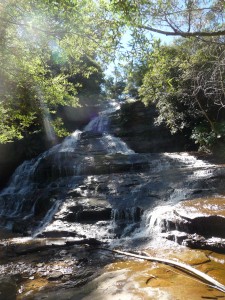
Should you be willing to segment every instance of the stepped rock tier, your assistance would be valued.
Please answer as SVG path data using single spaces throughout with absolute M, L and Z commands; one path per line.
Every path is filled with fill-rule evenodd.
M 225 226 L 225 166 L 210 162 L 209 158 L 193 152 L 183 152 L 189 149 L 190 144 L 178 135 L 171 137 L 165 127 L 156 128 L 153 123 L 155 110 L 143 110 L 143 106 L 138 102 L 121 109 L 117 101 L 112 101 L 110 105 L 97 116 L 90 121 L 83 131 L 77 130 L 60 144 L 56 145 L 33 159 L 24 161 L 15 171 L 9 183 L 0 193 L 0 246 L 1 270 L 0 287 L 0 299 L 16 299 L 21 300 L 40 299 L 59 300 L 78 299 L 105 299 L 109 300 L 122 299 L 218 299 L 224 297 Z M 124 259 L 110 250 L 118 248 L 123 250 L 155 257 L 164 260 L 172 259 L 176 262 L 186 263 L 203 272 L 222 288 L 216 290 L 178 272 L 168 266 L 154 262 Z
M 122 133 L 118 134 L 115 124 L 121 112 L 118 102 L 113 102 L 85 127 L 83 132 L 78 130 L 62 142 L 30 161 L 26 161 L 16 169 L 8 186 L 3 189 L 0 194 L 0 218 L 1 224 L 16 233 L 38 237 L 71 237 L 81 239 L 94 238 L 100 241 L 112 242 L 117 238 L 131 238 L 138 243 L 151 241 L 156 231 L 157 226 L 161 228 L 158 232 L 169 231 L 167 238 L 187 243 L 188 238 L 177 238 L 172 229 L 184 227 L 190 224 L 185 233 L 192 234 L 196 233 L 204 236 L 204 247 L 207 248 L 207 239 L 217 235 L 214 230 L 206 228 L 204 224 L 215 219 L 219 227 L 223 222 L 224 217 L 210 214 L 201 217 L 201 209 L 198 217 L 187 219 L 184 215 L 192 211 L 192 205 L 197 209 L 197 204 L 190 199 L 211 197 L 221 194 L 219 202 L 223 203 L 225 169 L 224 165 L 216 165 L 202 160 L 195 154 L 189 154 L 185 152 L 143 153 L 137 153 L 128 147 L 122 139 Z M 183 215 L 176 209 L 174 214 L 167 212 L 180 201 L 186 199 L 190 200 L 190 207 L 183 208 Z M 217 230 L 219 237 L 224 238 L 222 230 Z M 199 223 L 203 229 L 198 232 Z M 129 135 L 130 145 L 132 143 Z

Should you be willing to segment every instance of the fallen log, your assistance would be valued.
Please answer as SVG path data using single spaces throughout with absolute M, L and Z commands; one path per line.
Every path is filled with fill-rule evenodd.
M 167 259 L 158 258 L 150 256 L 145 252 L 141 252 L 145 254 L 146 255 L 141 255 L 123 251 L 105 248 L 99 248 L 102 250 L 109 251 L 118 254 L 132 257 L 145 260 L 156 262 L 168 265 L 180 270 L 190 275 L 195 278 L 196 278 L 201 282 L 207 285 L 224 293 L 225 293 L 225 286 L 210 276 L 184 263 L 179 262 Z

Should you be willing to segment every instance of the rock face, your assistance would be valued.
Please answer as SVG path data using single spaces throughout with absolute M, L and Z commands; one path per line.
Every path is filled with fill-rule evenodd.
M 21 142 L 16 142 L 18 143 L 12 143 L 4 144 L 0 145 L 0 188 L 1 188 L 6 184 L 16 167 L 21 163 L 24 158 L 23 151 L 21 151 Z
M 225 252 L 225 234 L 224 230 L 225 224 L 225 197 L 216 197 L 214 198 L 202 198 L 180 202 L 180 203 L 172 207 L 160 215 L 160 220 L 157 220 L 161 232 L 165 232 L 164 236 L 181 244 L 194 248 L 198 248 L 207 249 Z
M 126 142 L 128 146 L 136 152 L 141 153 L 175 152 L 186 151 L 192 151 L 197 149 L 196 146 L 190 138 L 190 132 L 177 133 L 172 136 L 167 127 L 163 125 L 156 126 L 154 123 L 157 116 L 157 109 L 153 106 L 145 106 L 141 101 L 137 101 L 132 103 L 127 103 L 122 105 L 120 113 L 115 113 L 112 118 L 111 127 L 113 134 L 121 138 Z
M 103 238 L 108 238 L 107 231 L 108 230 L 103 228 L 110 226 L 111 216 L 111 205 L 106 200 L 99 198 L 91 198 L 79 197 L 77 198 L 69 198 L 65 199 L 59 209 L 54 215 L 51 224 L 43 222 L 43 226 L 39 227 L 34 234 L 40 237 L 65 237 L 94 238 L 102 239 L 104 234 L 102 231 L 105 230 L 106 236 Z
M 211 288 L 166 268 L 161 264 L 131 260 L 111 262 L 122 259 L 102 249 L 111 243 L 112 247 L 119 246 L 143 250 L 147 243 L 149 255 L 166 259 L 180 260 L 192 265 L 223 283 L 224 279 L 224 255 L 207 251 L 195 251 L 178 245 L 161 237 L 195 248 L 209 249 L 225 252 L 225 203 L 224 192 L 225 166 L 213 164 L 202 160 L 195 153 L 147 153 L 147 151 L 157 152 L 161 149 L 178 149 L 173 138 L 168 142 L 163 130 L 158 131 L 150 126 L 146 133 L 146 139 L 141 139 L 144 128 L 140 123 L 145 117 L 139 109 L 139 104 L 135 104 L 136 127 L 123 126 L 123 135 L 121 129 L 117 129 L 119 112 L 111 110 L 92 120 L 83 132 L 77 131 L 61 143 L 43 153 L 34 159 L 24 162 L 15 172 L 9 184 L 0 194 L 0 222 L 13 232 L 1 232 L 3 237 L 0 242 L 1 271 L 0 286 L 1 299 L 71 299 L 104 299 L 106 290 L 109 298 L 134 299 L 140 298 L 147 299 L 217 299 L 223 296 L 222 292 Z M 123 136 L 136 151 L 143 148 L 142 153 L 136 153 L 118 136 Z M 14 233 L 18 233 L 16 238 L 4 238 Z M 108 120 L 113 117 L 112 125 Z M 152 129 L 152 136 L 147 137 Z M 150 143 L 154 135 L 154 142 Z
M 167 128 L 163 126 L 154 126 L 154 119 L 157 114 L 156 110 L 152 107 L 145 107 L 143 103 L 139 101 L 133 103 L 122 105 L 122 110 L 111 115 L 111 124 L 109 129 L 113 135 L 120 137 L 128 144 L 130 148 L 139 153 L 146 152 L 167 152 L 194 150 L 195 148 L 191 141 L 186 134 L 177 134 L 172 136 Z M 0 145 L 0 188 L 3 188 L 6 184 L 16 167 L 25 160 L 30 159 L 49 149 L 50 145 L 46 139 L 41 135 L 37 134 L 17 142 Z M 90 106 L 81 108 L 61 107 L 58 113 L 60 117 L 62 117 L 68 130 L 72 131 L 78 128 L 81 129 L 89 122 L 89 120 L 98 114 L 99 107 L 95 106 Z M 85 143 L 84 141 L 83 147 L 85 147 Z M 87 136 L 86 142 L 88 139 L 88 134 Z
M 13 232 L 28 234 L 32 232 L 35 236 L 56 237 L 66 236 L 88 238 L 93 237 L 100 240 L 107 240 L 123 234 L 125 228 L 130 226 L 131 231 L 127 230 L 127 235 L 141 224 L 143 212 L 151 209 L 166 202 L 175 202 L 187 198 L 193 198 L 197 196 L 213 195 L 215 190 L 223 192 L 223 179 L 225 175 L 225 167 L 218 168 L 214 165 L 209 165 L 186 153 L 174 154 L 149 154 L 123 153 L 104 154 L 106 151 L 104 146 L 100 149 L 102 135 L 89 133 L 89 139 L 84 135 L 80 135 L 76 152 L 72 151 L 68 148 L 61 148 L 66 151 L 52 150 L 31 162 L 27 162 L 17 170 L 13 177 L 11 185 L 2 192 L 1 201 L 2 223 L 10 225 L 13 220 Z M 83 152 L 84 143 L 89 151 Z
M 114 260 L 114 257 L 110 258 L 101 251 L 96 249 L 98 245 L 94 239 L 85 240 L 79 244 L 79 240 L 71 239 L 54 239 L 14 238 L 16 239 L 0 240 L 1 255 L 0 253 L 2 263 L 0 265 L 1 276 L 0 277 L 0 299 L 7 300 L 42 299 L 46 298 L 47 294 L 47 299 L 64 299 L 64 292 L 73 289 L 76 287 L 79 291 L 81 285 L 83 285 L 95 278 L 106 264 Z M 56 291 L 59 296 L 54 296 Z M 54 293 L 53 298 L 49 294 Z M 72 292 L 70 296 L 74 298 Z M 87 247 L 89 245 L 94 247 Z
M 47 141 L 43 135 L 39 134 L 34 134 L 31 136 L 29 136 L 21 140 L 4 144 L 0 144 L 0 190 L 6 185 L 10 178 L 10 177 L 18 166 L 25 160 L 31 159 L 53 146 L 49 141 Z
M 21 140 L 4 144 L 0 144 L 0 189 L 4 187 L 17 167 L 25 160 L 31 159 L 52 147 L 52 142 L 48 141 L 44 133 L 38 133 L 26 137 Z M 62 118 L 68 131 L 71 132 L 78 128 L 83 128 L 85 124 L 89 122 L 92 117 L 98 115 L 99 107 L 96 105 L 92 105 L 75 108 L 69 107 L 60 107 L 59 111 L 57 112 L 57 116 Z M 60 139 L 56 140 L 59 144 Z
M 165 203 L 170 205 L 166 211 L 170 211 L 171 206 L 182 200 L 213 196 L 217 193 L 224 194 L 225 165 L 214 165 L 201 160 L 197 156 L 186 153 L 137 153 L 128 147 L 126 143 L 111 132 L 117 132 L 114 121 L 110 124 L 111 118 L 115 119 L 119 112 L 115 107 L 102 112 L 99 116 L 91 121 L 82 132 L 78 130 L 60 144 L 53 147 L 32 160 L 26 161 L 18 167 L 13 176 L 10 183 L 0 194 L 0 221 L 2 225 L 10 228 L 17 233 L 39 237 L 66 237 L 86 239 L 93 238 L 100 241 L 109 242 L 116 237 L 128 237 L 139 230 L 145 234 L 144 239 L 151 239 L 151 232 L 144 229 L 153 224 L 161 214 L 160 209 L 157 217 L 152 215 L 152 208 L 157 207 L 162 207 Z M 208 229 L 204 228 L 204 219 L 198 218 L 192 221 L 184 219 L 180 224 L 180 228 L 189 226 L 186 233 L 202 235 L 206 230 L 210 237 L 216 231 L 220 237 L 225 237 L 220 227 L 223 223 L 222 217 L 210 216 L 212 222 L 216 223 L 217 229 L 213 228 Z M 161 223 L 165 225 L 163 231 L 169 231 L 177 229 L 168 213 Z M 138 131 L 140 127 L 139 120 L 143 117 L 139 112 L 136 130 L 134 134 L 134 144 L 137 144 Z M 162 140 L 160 135 L 157 148 Z

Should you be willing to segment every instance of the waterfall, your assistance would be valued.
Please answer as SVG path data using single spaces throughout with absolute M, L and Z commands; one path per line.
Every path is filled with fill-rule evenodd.
M 101 141 L 101 144 L 108 154 L 113 154 L 117 153 L 126 154 L 132 154 L 136 153 L 133 150 L 129 149 L 127 145 L 119 138 L 112 135 L 108 132 L 110 123 L 109 120 L 110 115 L 120 109 L 120 104 L 119 104 L 115 101 L 111 102 L 113 103 L 109 103 L 109 107 L 107 107 L 105 111 L 100 112 L 98 116 L 91 120 L 84 129 L 85 132 L 90 132 L 99 133 L 103 134 Z
M 87 126 L 85 126 L 84 131 L 89 131 L 102 133 L 107 131 L 108 129 L 109 123 L 109 119 L 107 114 L 105 113 L 100 113 L 98 117 L 96 117 L 89 122 Z
M 83 131 L 77 130 L 69 136 L 65 138 L 63 142 L 51 148 L 32 160 L 23 162 L 15 171 L 7 187 L 0 192 L 0 215 L 2 219 L 6 218 L 10 219 L 21 218 L 25 221 L 34 215 L 40 205 L 48 209 L 44 217 L 35 232 L 40 233 L 43 228 L 49 223 L 60 206 L 61 202 L 56 198 L 55 202 L 51 200 L 52 186 L 53 179 L 55 187 L 59 190 L 60 185 L 64 187 L 61 191 L 62 194 L 66 192 L 65 187 L 70 177 L 79 176 L 95 168 L 96 163 L 94 157 L 87 155 L 89 147 L 93 153 L 100 151 L 109 155 L 118 153 L 125 154 L 133 154 L 134 152 L 120 139 L 113 136 L 109 133 L 109 119 L 111 114 L 120 109 L 120 104 L 113 100 L 99 115 L 89 122 Z M 86 145 L 85 142 L 90 140 L 83 139 L 83 135 L 88 134 L 92 138 L 93 144 Z M 50 197 L 42 205 L 45 189 L 46 191 L 46 197 Z M 95 140 L 95 133 L 100 135 Z M 76 184 L 78 178 L 72 180 Z
M 145 230 L 141 233 L 145 236 L 153 236 L 154 234 L 158 235 L 157 234 L 162 232 L 166 232 L 169 228 L 168 224 L 166 222 L 166 215 L 171 214 L 172 210 L 172 207 L 167 205 L 163 205 L 165 206 L 160 206 L 150 211 L 146 210 L 144 214 L 142 219 L 141 228 Z
M 0 216 L 7 216 L 14 217 L 19 216 L 22 214 L 24 218 L 28 215 L 32 214 L 36 200 L 28 199 L 34 197 L 33 193 L 37 188 L 38 183 L 34 180 L 34 176 L 40 164 L 43 160 L 47 160 L 50 156 L 54 156 L 55 163 L 57 164 L 59 169 L 62 167 L 58 154 L 64 152 L 74 152 L 81 133 L 81 131 L 77 130 L 72 135 L 68 137 L 60 144 L 54 146 L 37 157 L 29 161 L 24 161 L 15 171 L 10 181 L 8 186 L 1 191 L 0 196 L 1 201 L 0 202 Z
M 41 221 L 39 225 L 34 231 L 32 234 L 33 237 L 35 237 L 39 235 L 52 220 L 54 216 L 54 215 L 58 210 L 62 202 L 62 200 L 57 200 L 49 210 L 42 221 Z
M 100 112 L 98 116 L 94 118 L 85 126 L 84 131 L 88 131 L 97 132 L 101 133 L 108 132 L 109 126 L 109 118 L 110 114 L 111 114 L 121 109 L 119 108 L 121 107 L 119 102 L 115 100 L 111 100 L 108 104 L 107 102 L 106 108 L 104 110 Z
M 110 104 L 96 117 L 89 122 L 83 131 L 77 130 L 69 136 L 65 138 L 63 142 L 42 153 L 36 158 L 25 162 L 18 167 L 14 173 L 9 184 L 0 194 L 0 220 L 3 225 L 12 224 L 13 228 L 21 223 L 21 231 L 26 233 L 23 228 L 37 236 L 41 234 L 46 236 L 67 234 L 68 236 L 95 237 L 101 240 L 116 237 L 123 237 L 151 239 L 153 235 L 167 229 L 169 225 L 165 223 L 165 215 L 171 213 L 171 206 L 182 200 L 190 198 L 197 191 L 202 193 L 208 189 L 207 180 L 214 176 L 215 167 L 187 153 L 147 153 L 139 154 L 130 149 L 125 142 L 112 134 L 110 127 L 110 117 L 120 109 L 120 104 L 114 101 Z
M 103 134 L 102 143 L 107 152 L 107 153 L 112 154 L 118 153 L 125 154 L 134 154 L 135 152 L 129 148 L 128 147 L 120 138 L 113 136 L 109 134 Z
M 69 136 L 64 139 L 64 140 L 57 149 L 58 152 L 75 152 L 77 143 L 80 138 L 82 131 L 78 130 L 76 130 Z

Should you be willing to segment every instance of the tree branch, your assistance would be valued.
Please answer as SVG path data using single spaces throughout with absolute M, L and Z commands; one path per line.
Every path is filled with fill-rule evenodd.
M 150 26 L 142 25 L 137 25 L 135 26 L 141 29 L 144 29 L 149 31 L 154 32 L 168 36 L 180 36 L 188 38 L 189 37 L 204 37 L 221 36 L 225 36 L 225 30 L 221 30 L 209 32 L 205 31 L 186 32 L 184 32 L 177 30 L 171 31 L 161 30 Z
M 141 255 L 117 250 L 113 250 L 106 248 L 99 248 L 99 249 L 108 251 L 116 253 L 121 255 L 130 256 L 136 258 L 155 262 L 162 263 L 168 265 L 169 265 L 189 274 L 198 279 L 205 284 L 216 289 L 225 293 L 225 286 L 208 275 L 194 268 L 189 265 L 179 262 L 171 260 L 153 257 L 149 256 L 147 253 L 143 253 L 146 255 Z

